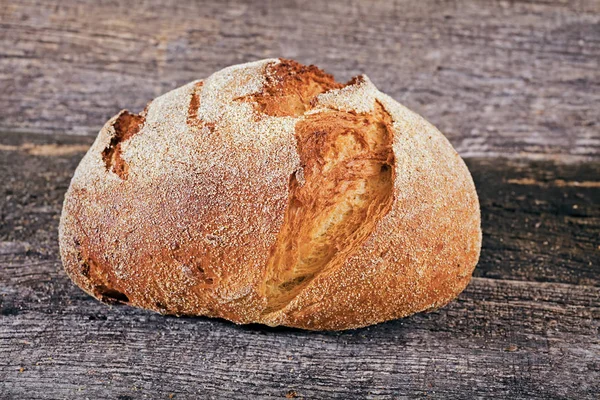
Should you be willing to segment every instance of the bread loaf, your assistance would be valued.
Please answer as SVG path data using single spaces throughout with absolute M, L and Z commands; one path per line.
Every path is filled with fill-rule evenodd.
M 471 176 L 458 154 L 436 127 L 379 91 L 364 74 L 343 85 L 316 67 L 282 59 L 269 59 L 226 68 L 203 80 L 195 81 L 154 99 L 139 116 L 124 110 L 108 121 L 78 167 L 65 198 L 60 225 L 60 248 L 64 267 L 73 281 L 89 294 L 106 303 L 124 303 L 166 314 L 220 317 L 238 323 L 258 323 L 316 330 L 336 330 L 360 327 L 443 306 L 457 296 L 468 283 L 479 256 L 481 241 L 479 204 Z

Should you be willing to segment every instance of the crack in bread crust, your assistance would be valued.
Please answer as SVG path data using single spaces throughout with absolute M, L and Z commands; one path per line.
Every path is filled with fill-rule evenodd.
M 111 137 L 109 145 L 102 151 L 102 157 L 106 166 L 107 171 L 111 171 L 118 175 L 122 180 L 127 180 L 129 171 L 129 165 L 122 157 L 122 144 L 130 139 L 140 131 L 145 121 L 145 113 L 139 114 L 133 114 L 124 109 L 118 116 L 113 123 L 114 135 Z
M 256 111 L 262 114 L 279 117 L 290 116 L 297 117 L 303 115 L 311 106 L 314 99 L 320 94 L 330 90 L 344 87 L 345 85 L 335 81 L 334 77 L 313 65 L 306 66 L 292 60 L 280 59 L 280 63 L 270 65 L 266 68 L 265 75 L 266 84 L 261 92 L 239 99 L 252 103 Z
M 200 105 L 201 92 L 204 85 L 204 81 L 198 81 L 194 86 L 189 103 L 186 121 L 186 124 L 192 128 L 198 128 L 207 127 L 212 133 L 215 129 L 215 124 L 207 122 L 200 118 L 198 114 Z
M 378 101 L 372 112 L 364 113 L 343 111 L 328 107 L 321 111 L 307 114 L 315 105 L 318 96 L 329 91 L 363 83 L 365 78 L 356 77 L 346 84 L 339 83 L 330 75 L 314 66 L 304 66 L 294 61 L 281 59 L 279 63 L 269 65 L 265 71 L 266 83 L 261 92 L 239 99 L 251 102 L 259 118 L 264 115 L 275 117 L 296 117 L 295 136 L 301 167 L 290 175 L 288 201 L 284 221 L 270 255 L 260 291 L 267 301 L 263 315 L 282 309 L 319 275 L 338 266 L 369 237 L 377 222 L 391 209 L 394 174 L 394 162 L 391 117 Z
M 284 307 L 320 274 L 336 268 L 369 237 L 378 222 L 391 208 L 394 177 L 394 157 L 392 147 L 393 140 L 390 116 L 378 101 L 373 112 L 365 114 L 332 110 L 328 110 L 308 115 L 296 124 L 296 136 L 302 169 L 293 173 L 289 180 L 289 199 L 283 225 L 269 260 L 263 290 L 268 301 L 264 314 L 279 310 Z M 298 179 L 300 171 L 304 182 Z
M 186 122 L 187 124 L 192 126 L 197 124 L 199 121 L 198 116 L 198 112 L 200 104 L 200 92 L 203 86 L 203 80 L 194 85 L 194 90 L 193 90 L 188 108 L 188 112 Z

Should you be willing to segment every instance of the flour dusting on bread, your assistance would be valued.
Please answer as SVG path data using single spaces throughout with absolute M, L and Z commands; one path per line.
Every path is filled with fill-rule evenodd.
M 373 324 L 446 304 L 465 288 L 478 258 L 481 241 L 479 206 L 474 186 L 467 168 L 444 136 L 428 122 L 378 90 L 364 74 L 342 84 L 320 69 L 284 59 L 269 59 L 225 68 L 203 80 L 197 80 L 154 99 L 140 115 L 123 111 L 108 121 L 76 171 L 67 194 L 60 224 L 61 255 L 68 275 L 87 292 L 105 302 L 124 303 L 168 314 L 214 316 L 240 323 L 254 322 L 312 329 L 347 329 Z

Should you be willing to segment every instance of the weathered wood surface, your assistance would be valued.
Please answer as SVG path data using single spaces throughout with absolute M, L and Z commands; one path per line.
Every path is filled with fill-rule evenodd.
M 73 171 L 92 138 L 74 136 L 1 134 L 0 139 L 0 283 L 0 399 L 108 398 L 113 399 L 225 398 L 283 397 L 295 394 L 300 398 L 465 398 L 486 397 L 594 399 L 600 390 L 600 162 L 573 164 L 551 161 L 525 161 L 483 158 L 467 159 L 481 199 L 484 237 L 481 260 L 472 283 L 457 301 L 438 311 L 359 330 L 336 333 L 320 333 L 255 326 L 237 326 L 222 320 L 165 317 L 129 307 L 108 307 L 88 297 L 68 280 L 58 258 L 56 231 L 63 196 Z
M 0 0 L 0 359 L 0 399 L 56 399 L 73 398 L 144 399 L 297 397 L 302 398 L 559 398 L 596 399 L 600 391 L 600 37 L 600 2 L 594 0 L 434 1 L 207 1 L 145 0 L 134 3 L 101 1 Z M 339 334 L 235 325 L 218 319 L 166 317 L 127 307 L 108 307 L 88 297 L 68 280 L 58 258 L 57 227 L 63 196 L 76 165 L 104 121 L 123 107 L 139 112 L 150 98 L 231 64 L 280 55 L 319 65 L 344 80 L 364 71 L 377 86 L 436 124 L 466 159 L 475 180 L 482 207 L 483 249 L 473 282 L 457 300 L 439 311 Z
M 205 76 L 228 65 L 269 57 L 287 57 L 318 65 L 335 74 L 341 81 L 363 72 L 368 74 L 377 86 L 436 124 L 450 139 L 464 157 L 500 154 L 546 158 L 553 154 L 569 155 L 575 159 L 597 157 L 600 153 L 600 3 L 596 0 L 556 1 L 351 1 L 304 2 L 298 1 L 210 1 L 144 0 L 139 2 L 22 0 L 0 0 L 0 128 L 6 131 L 54 133 L 95 134 L 106 119 L 122 108 L 140 111 L 148 100 L 185 82 Z

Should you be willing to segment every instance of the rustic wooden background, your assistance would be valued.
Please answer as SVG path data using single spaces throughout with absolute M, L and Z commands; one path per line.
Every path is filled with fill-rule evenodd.
M 598 399 L 600 381 L 600 0 L 460 1 L 162 1 L 88 1 L 0 0 L 0 399 L 80 399 L 288 398 L 472 398 L 481 397 Z M 342 81 L 364 71 L 377 86 L 439 126 L 466 160 L 475 180 L 481 200 L 484 238 L 481 259 L 470 287 L 457 300 L 441 310 L 354 331 L 326 333 L 236 325 L 218 319 L 166 317 L 127 307 L 107 307 L 86 296 L 67 279 L 58 258 L 57 227 L 62 199 L 74 169 L 104 121 L 123 107 L 139 112 L 148 100 L 170 89 L 232 64 L 278 55 L 320 65 Z

